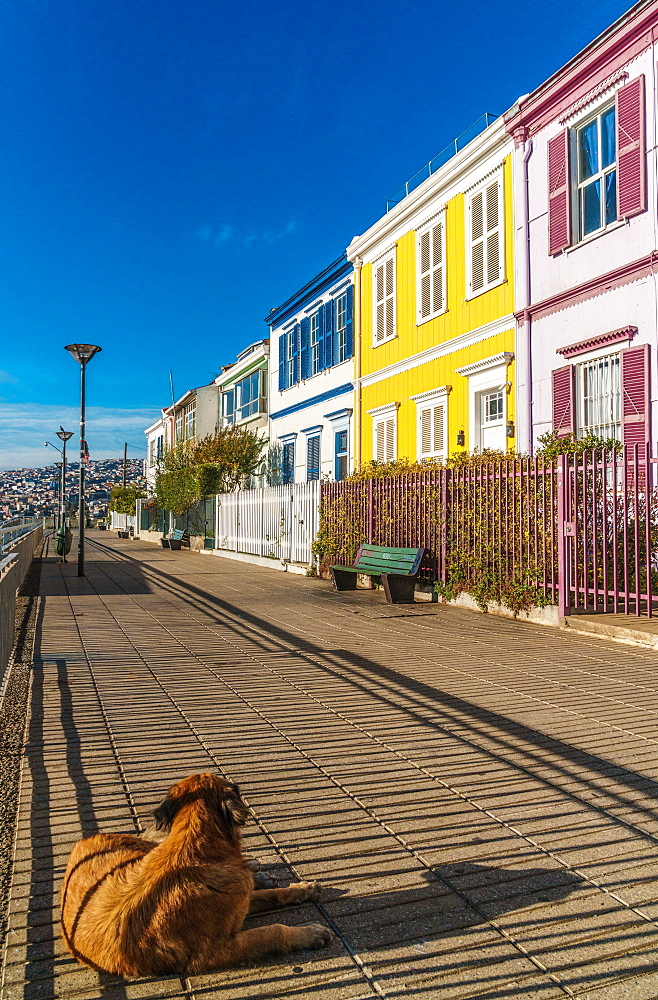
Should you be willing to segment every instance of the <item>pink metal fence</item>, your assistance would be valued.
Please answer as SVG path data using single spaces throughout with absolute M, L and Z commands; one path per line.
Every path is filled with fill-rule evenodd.
M 652 617 L 658 605 L 658 491 L 656 487 L 656 462 L 647 446 L 624 447 L 620 453 L 601 451 L 586 453 L 581 456 L 562 456 L 558 459 L 559 601 L 560 614 L 566 615 L 574 611 L 629 614 Z
M 475 592 L 484 579 L 508 592 L 510 587 L 532 591 L 540 602 L 557 603 L 562 616 L 574 611 L 622 612 L 650 617 L 658 604 L 658 492 L 654 484 L 656 460 L 648 450 L 636 447 L 616 453 L 599 451 L 556 459 L 519 458 L 348 483 L 322 483 L 320 534 L 324 562 L 352 562 L 361 542 L 392 546 L 425 547 L 428 552 L 421 571 L 422 581 L 441 581 L 444 587 Z

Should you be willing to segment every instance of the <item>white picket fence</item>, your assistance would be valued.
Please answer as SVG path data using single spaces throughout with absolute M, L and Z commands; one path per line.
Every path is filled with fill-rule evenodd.
M 132 527 L 136 532 L 137 518 L 135 515 L 128 515 L 119 513 L 115 511 L 111 511 L 110 530 L 128 530 Z
M 248 490 L 217 496 L 216 547 L 224 550 L 309 565 L 314 561 L 311 546 L 317 534 L 319 522 L 320 481 Z

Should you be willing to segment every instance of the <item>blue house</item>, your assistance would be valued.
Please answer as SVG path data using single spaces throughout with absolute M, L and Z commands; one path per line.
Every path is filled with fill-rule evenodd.
M 273 309 L 265 321 L 270 326 L 270 448 L 279 453 L 281 482 L 288 483 L 325 479 L 343 480 L 351 471 L 353 458 L 354 331 L 353 318 L 353 266 L 343 254 L 281 305 Z

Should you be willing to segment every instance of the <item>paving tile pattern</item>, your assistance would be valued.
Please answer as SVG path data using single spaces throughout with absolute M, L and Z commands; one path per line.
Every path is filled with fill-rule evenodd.
M 3 960 L 3 1000 L 70 997 L 108 1000 L 313 997 L 358 1000 L 372 997 L 471 998 L 647 1000 L 658 997 L 658 665 L 655 652 L 441 606 L 388 607 L 378 592 L 335 594 L 325 582 L 106 537 L 89 545 L 86 580 L 48 558 L 43 568 L 41 605 L 22 780 L 7 950 Z M 254 815 L 245 835 L 246 849 L 280 880 L 318 879 L 326 886 L 322 902 L 251 918 L 251 923 L 324 921 L 336 934 L 331 948 L 273 959 L 265 965 L 194 977 L 122 981 L 79 967 L 64 953 L 57 932 L 58 887 L 73 842 L 98 830 L 142 830 L 169 785 L 189 772 L 217 769 L 239 783 Z

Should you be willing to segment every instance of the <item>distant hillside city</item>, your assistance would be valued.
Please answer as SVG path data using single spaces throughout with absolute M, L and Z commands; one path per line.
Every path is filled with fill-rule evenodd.
M 49 516 L 59 509 L 60 471 L 52 465 L 41 468 L 26 468 L 15 470 L 0 470 L 0 521 L 16 516 Z M 121 485 L 123 481 L 123 460 L 106 459 L 97 461 L 90 461 L 86 468 L 85 489 L 88 514 L 93 518 L 104 517 L 107 511 L 110 492 L 113 486 Z M 77 509 L 78 501 L 78 483 L 79 467 L 77 462 L 67 463 L 66 490 L 66 499 L 68 506 Z M 126 481 L 132 484 L 143 477 L 143 464 L 141 460 L 129 459 L 126 464 Z

